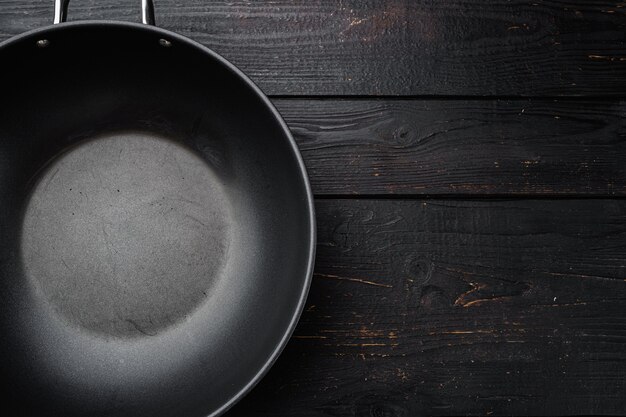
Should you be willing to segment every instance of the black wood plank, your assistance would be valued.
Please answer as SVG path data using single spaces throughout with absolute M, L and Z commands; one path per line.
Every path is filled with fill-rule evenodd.
M 543 201 L 321 200 L 317 204 L 319 238 L 316 271 L 308 303 L 293 338 L 271 372 L 231 415 L 309 416 L 538 415 L 624 414 L 626 406 L 626 201 L 593 200 Z
M 366 195 L 382 194 L 527 195 L 626 195 L 626 101 L 546 100 L 510 100 L 506 101 L 452 100 L 274 100 L 297 140 L 309 171 L 314 192 L 319 195 L 347 194 Z
M 626 91 L 626 3 L 589 0 L 550 1 L 534 0 L 417 0 L 278 0 L 270 1 L 156 0 L 157 21 L 160 26 L 189 36 L 214 49 L 243 69 L 269 94 L 346 95 L 624 95 Z M 52 0 L 0 0 L 0 39 L 48 24 L 52 16 Z M 138 20 L 139 0 L 73 0 L 69 16 L 74 19 L 95 18 Z

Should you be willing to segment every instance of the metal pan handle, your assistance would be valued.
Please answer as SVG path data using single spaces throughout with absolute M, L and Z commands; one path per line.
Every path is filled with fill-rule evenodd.
M 149 25 L 155 25 L 154 9 L 153 0 L 141 0 L 141 9 L 142 23 Z M 56 24 L 66 22 L 67 18 L 67 13 L 69 2 L 71 0 L 55 0 L 54 20 L 53 23 Z

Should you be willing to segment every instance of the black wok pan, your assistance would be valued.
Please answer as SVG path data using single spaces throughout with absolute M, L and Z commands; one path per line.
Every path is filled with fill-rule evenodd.
M 212 51 L 180 35 L 155 27 L 150 0 L 143 0 L 143 24 L 98 21 L 65 23 L 67 1 L 57 0 L 54 25 L 20 35 L 0 44 L 0 237 L 0 354 L 3 408 L 11 416 L 201 416 L 221 414 L 246 393 L 264 375 L 286 343 L 298 319 L 310 283 L 314 253 L 314 207 L 304 165 L 286 125 L 265 96 L 244 74 Z

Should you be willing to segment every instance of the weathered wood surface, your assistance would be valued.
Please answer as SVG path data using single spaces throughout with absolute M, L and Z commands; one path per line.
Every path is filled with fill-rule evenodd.
M 437 194 L 458 195 L 626 195 L 626 102 L 595 100 L 393 100 L 389 99 L 317 100 L 282 99 L 274 102 L 285 118 L 297 141 L 308 169 L 314 192 L 318 195 Z
M 626 222 L 626 201 L 603 200 L 519 201 L 373 200 L 324 200 L 317 203 L 319 239 L 316 271 L 307 306 L 290 344 L 273 369 L 247 399 L 233 410 L 233 415 L 306 416 L 551 415 L 611 414 L 622 415 L 626 409 Z
M 624 1 L 561 0 L 444 0 L 282 0 L 262 1 L 156 0 L 157 21 L 160 26 L 189 36 L 212 48 L 243 69 L 269 94 L 350 95 L 625 95 L 626 89 L 626 9 Z M 52 17 L 52 0 L 0 0 L 0 39 L 49 24 Z M 70 10 L 70 19 L 116 19 L 138 21 L 140 0 L 73 0 Z
M 270 373 L 229 415 L 240 416 L 580 415 L 585 414 L 625 415 L 626 411 L 626 232 L 626 106 L 626 3 L 621 1 L 499 0 L 259 0 L 155 0 L 158 25 L 202 42 L 238 65 L 271 96 L 292 130 L 308 167 L 317 201 L 319 239 L 316 272 L 307 307 L 291 342 Z M 0 40 L 51 23 L 53 0 L 0 0 Z M 70 19 L 111 19 L 139 21 L 139 0 L 71 0 Z

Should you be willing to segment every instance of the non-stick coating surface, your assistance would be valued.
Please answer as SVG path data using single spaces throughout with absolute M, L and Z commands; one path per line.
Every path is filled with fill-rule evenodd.
M 0 46 L 2 93 L 0 97 L 0 321 L 3 406 L 14 408 L 12 415 L 57 416 L 203 416 L 222 411 L 249 389 L 276 357 L 294 328 L 310 282 L 315 236 L 311 196 L 302 162 L 284 123 L 255 86 L 222 59 L 193 42 L 163 30 L 133 24 L 92 22 L 64 25 L 27 34 Z

